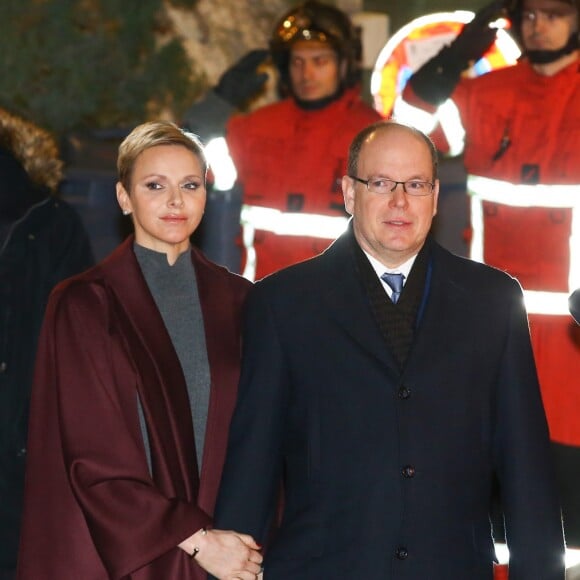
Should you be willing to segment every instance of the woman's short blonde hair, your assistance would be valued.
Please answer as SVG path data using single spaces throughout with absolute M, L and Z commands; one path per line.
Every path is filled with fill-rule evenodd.
M 130 191 L 131 179 L 135 163 L 138 156 L 149 148 L 161 145 L 173 145 L 182 146 L 189 150 L 197 156 L 201 164 L 204 177 L 207 171 L 207 162 L 203 146 L 199 138 L 194 134 L 181 129 L 174 123 L 167 121 L 155 121 L 144 123 L 134 128 L 120 145 L 117 161 L 118 179 L 128 193 Z

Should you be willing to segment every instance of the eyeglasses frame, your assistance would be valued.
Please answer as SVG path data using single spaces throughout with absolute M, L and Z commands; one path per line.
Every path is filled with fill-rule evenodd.
M 388 178 L 384 178 L 385 181 L 388 181 L 394 184 L 392 188 L 388 193 L 393 193 L 399 184 L 403 186 L 404 193 L 413 197 L 425 197 L 433 193 L 433 189 L 436 184 L 433 182 L 417 180 L 413 179 L 405 181 L 398 181 Z M 430 190 L 426 193 L 423 194 L 411 193 L 407 191 L 406 184 L 411 182 L 417 182 L 424 183 L 430 185 Z M 349 178 L 360 183 L 364 184 L 369 192 L 373 193 L 377 193 L 370 190 L 369 185 L 372 179 L 365 180 L 356 176 L 348 175 Z

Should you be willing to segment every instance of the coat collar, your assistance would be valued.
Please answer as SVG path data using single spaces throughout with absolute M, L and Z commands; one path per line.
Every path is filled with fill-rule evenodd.
M 120 322 L 130 350 L 134 355 L 141 381 L 137 386 L 147 424 L 153 463 L 153 477 L 169 496 L 179 497 L 193 502 L 200 483 L 195 462 L 195 447 L 192 422 L 185 381 L 178 358 L 162 319 L 146 283 L 133 251 L 134 237 L 130 236 L 101 264 L 100 268 L 108 285 L 117 298 L 114 306 L 119 310 L 113 314 Z
M 225 453 L 229 419 L 234 408 L 239 366 L 239 311 L 243 295 L 229 285 L 225 270 L 212 264 L 196 249 L 191 249 L 191 257 L 195 270 L 204 324 L 211 378 L 210 397 L 205 439 L 203 476 L 200 484 L 195 461 L 195 446 L 186 385 L 179 361 L 168 333 L 143 276 L 133 250 L 134 237 L 130 236 L 100 265 L 101 272 L 117 298 L 121 311 L 120 316 L 128 319 L 127 327 L 132 350 L 140 353 L 140 374 L 143 378 L 141 397 L 145 414 L 152 419 L 148 423 L 163 426 L 156 434 L 150 434 L 152 451 L 172 474 L 186 473 L 188 481 L 183 481 L 183 489 L 174 490 L 177 496 L 189 495 L 187 490 L 199 491 L 199 505 L 207 511 L 212 511 Z
M 325 293 L 323 301 L 334 319 L 359 345 L 391 370 L 395 376 L 399 374 L 397 362 L 387 347 L 378 325 L 374 317 L 357 267 L 352 244 L 355 243 L 351 226 L 348 231 L 335 241 L 320 258 L 323 266 L 322 278 L 325 285 Z
M 391 370 L 394 376 L 402 376 L 397 363 L 387 347 L 375 320 L 357 268 L 352 248 L 355 241 L 351 226 L 348 231 L 335 241 L 320 258 L 323 266 L 322 278 L 325 285 L 323 301 L 334 319 L 358 344 Z M 406 365 L 402 374 L 403 378 L 432 347 L 434 340 L 443 340 L 442 332 L 452 324 L 461 327 L 460 315 L 465 298 L 465 294 L 460 285 L 456 284 L 445 265 L 451 260 L 457 259 L 436 243 L 433 239 L 429 238 L 431 256 L 424 297 L 420 309 L 420 319 Z M 448 319 L 443 326 L 441 313 L 447 313 Z
M 207 513 L 213 513 L 216 493 L 220 483 L 222 468 L 225 461 L 229 424 L 235 405 L 240 368 L 239 364 L 241 356 L 241 305 L 251 284 L 245 280 L 232 274 L 225 275 L 225 271 L 207 260 L 201 253 L 194 249 L 192 253 L 205 329 L 206 346 L 211 375 L 211 389 L 206 429 L 205 446 L 203 458 L 203 470 L 199 495 L 199 504 Z

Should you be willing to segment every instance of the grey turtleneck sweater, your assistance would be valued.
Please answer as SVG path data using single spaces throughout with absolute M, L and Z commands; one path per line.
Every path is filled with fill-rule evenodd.
M 157 252 L 135 244 L 134 251 L 145 279 L 163 320 L 182 368 L 189 398 L 193 423 L 198 467 L 201 475 L 206 425 L 210 390 L 210 372 L 206 346 L 203 318 L 199 298 L 194 268 L 188 251 L 181 254 L 173 265 L 169 265 L 166 254 Z

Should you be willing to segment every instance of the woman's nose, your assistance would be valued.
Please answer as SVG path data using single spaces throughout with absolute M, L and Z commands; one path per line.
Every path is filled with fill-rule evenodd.
M 170 197 L 168 202 L 170 206 L 175 207 L 181 207 L 183 204 L 183 197 L 182 193 L 179 188 L 179 187 L 172 189 Z

